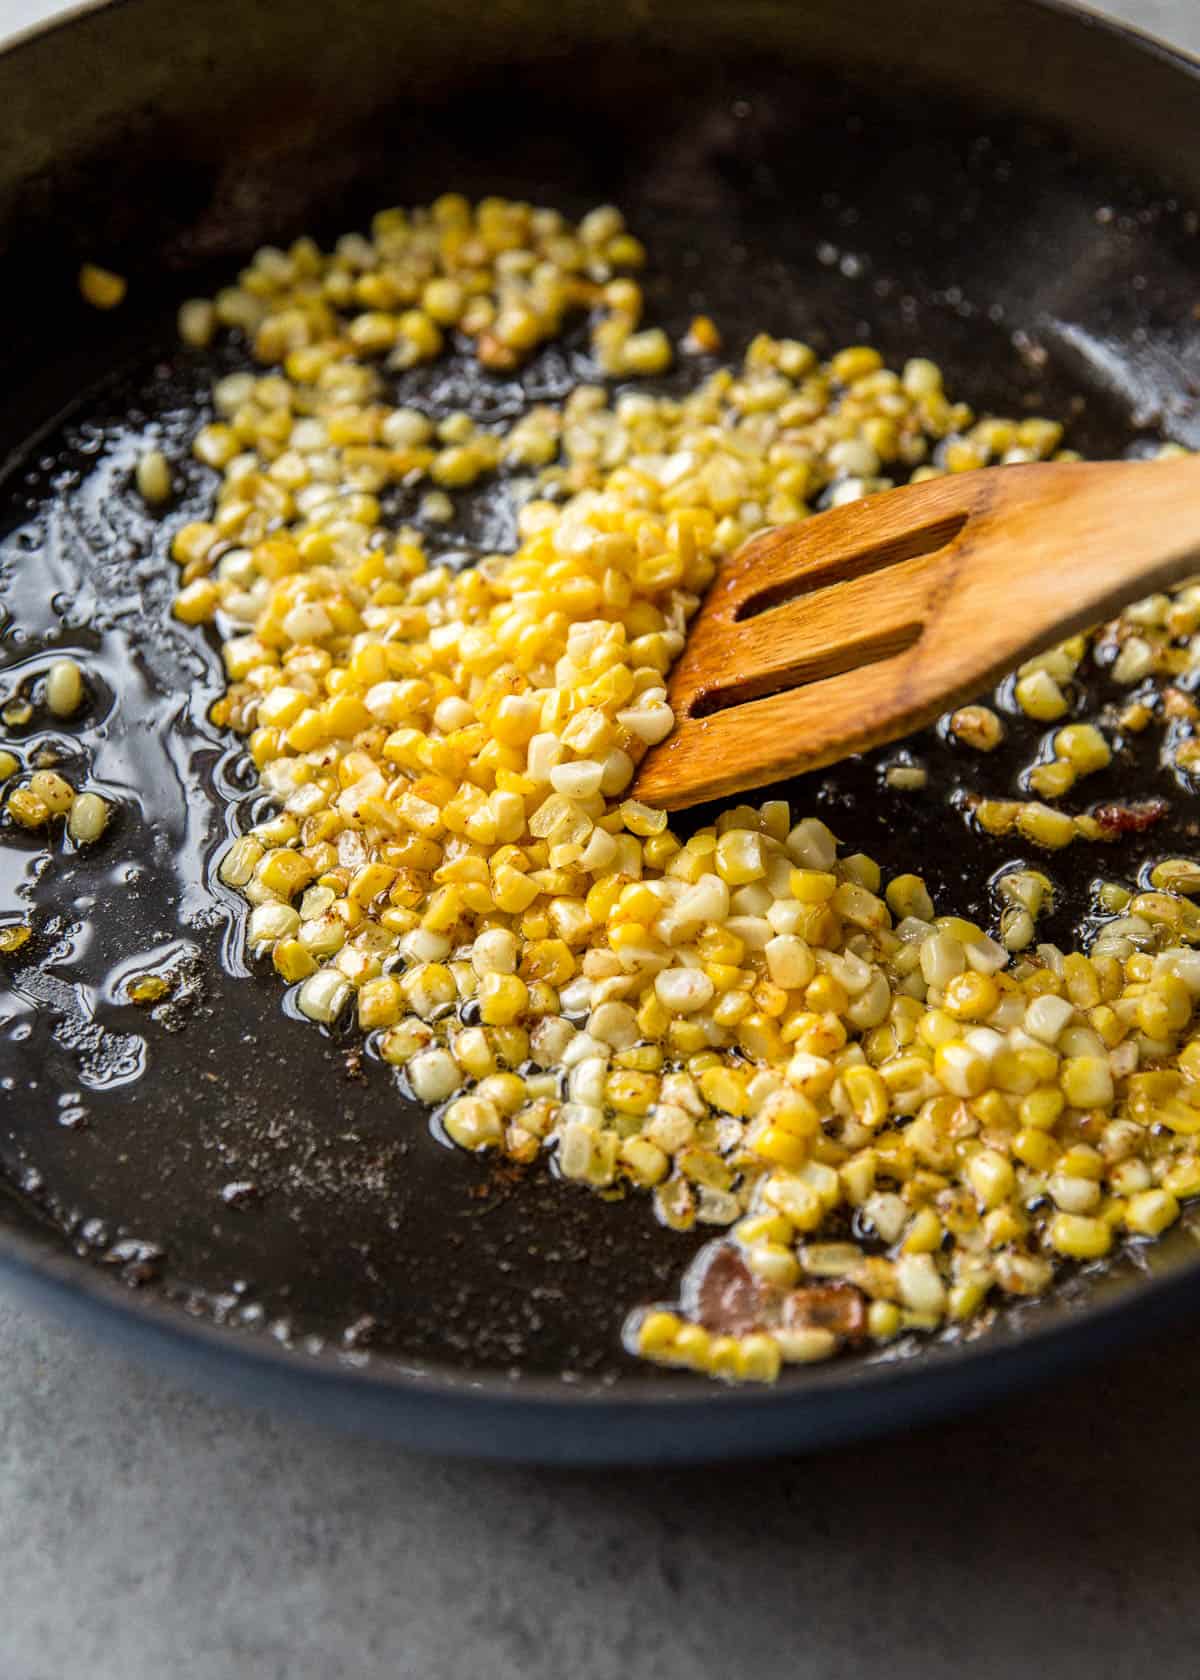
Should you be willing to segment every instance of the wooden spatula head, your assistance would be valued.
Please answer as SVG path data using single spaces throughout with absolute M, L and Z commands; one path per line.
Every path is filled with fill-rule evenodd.
M 1200 456 L 1167 461 L 1020 465 L 956 475 L 898 489 L 760 534 L 724 563 L 669 681 L 676 728 L 643 762 L 635 788 L 638 799 L 671 809 L 769 784 L 905 735 L 986 688 L 1031 654 L 1110 615 L 1125 602 L 1200 570 Z

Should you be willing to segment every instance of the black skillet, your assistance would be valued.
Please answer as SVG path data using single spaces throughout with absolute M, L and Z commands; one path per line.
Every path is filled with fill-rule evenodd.
M 150 425 L 180 457 L 212 367 L 173 346 L 177 300 L 220 283 L 258 242 L 352 227 L 380 204 L 422 202 L 448 188 L 515 193 L 572 210 L 612 198 L 652 244 L 655 312 L 675 329 L 701 308 L 718 319 L 732 353 L 762 327 L 832 348 L 867 336 L 893 358 L 928 352 L 979 411 L 1056 414 L 1087 453 L 1114 453 L 1167 436 L 1198 445 L 1200 76 L 1194 64 L 1078 14 L 1031 0 L 700 0 L 506 0 L 482 13 L 473 0 L 253 3 L 120 0 L 22 40 L 0 59 L 0 220 L 6 329 L 0 344 L 0 448 L 14 455 L 0 489 L 1 696 L 31 694 L 56 648 L 79 649 L 94 676 L 91 708 L 76 726 L 4 726 L 27 754 L 51 733 L 81 772 L 122 799 L 121 817 L 96 855 L 50 859 L 6 833 L 0 852 L 0 909 L 28 892 L 39 933 L 0 993 L 0 1257 L 6 1277 L 110 1339 L 160 1351 L 190 1373 L 428 1448 L 572 1461 L 719 1457 L 811 1446 L 928 1416 L 1092 1354 L 1185 1304 L 1200 1280 L 1194 1237 L 1187 1229 L 978 1333 L 788 1375 L 771 1393 L 729 1390 L 640 1366 L 620 1350 L 622 1309 L 669 1293 L 695 1242 L 657 1229 L 642 1199 L 607 1205 L 537 1170 L 519 1182 L 443 1149 L 378 1061 L 285 1015 L 270 976 L 237 977 L 237 907 L 208 874 L 223 829 L 214 781 L 253 807 L 243 761 L 205 719 L 218 679 L 213 647 L 168 620 L 170 529 L 203 509 L 211 477 L 189 465 L 168 515 L 151 520 L 129 484 L 136 440 Z M 973 832 L 942 796 L 960 781 L 1005 791 L 1034 738 L 1016 727 L 1012 752 L 981 767 L 932 734 L 912 744 L 933 772 L 928 796 L 888 792 L 875 757 L 793 786 L 789 796 L 894 868 L 919 868 L 945 903 L 995 918 L 987 879 L 1016 853 Z M 1148 835 L 1105 853 L 1079 846 L 1054 867 L 1067 882 L 1051 932 L 1067 939 L 1086 914 L 1094 874 L 1131 879 L 1146 858 L 1194 845 L 1192 791 L 1120 757 L 1097 797 L 1168 796 L 1173 814 Z M 411 399 L 499 417 L 566 388 L 586 370 L 577 346 L 541 355 L 519 382 L 481 377 L 463 360 L 412 378 Z M 79 304 L 73 277 L 85 258 L 129 275 L 127 304 L 102 318 Z M 502 490 L 471 498 L 457 553 L 511 540 Z M 124 981 L 148 967 L 175 972 L 175 1001 L 151 1013 L 125 1002 Z

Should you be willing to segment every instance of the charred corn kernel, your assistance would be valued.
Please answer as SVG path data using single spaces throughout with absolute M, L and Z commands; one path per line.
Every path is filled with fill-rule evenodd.
M 56 717 L 65 718 L 71 717 L 79 710 L 84 698 L 84 687 L 82 671 L 74 659 L 67 658 L 53 662 L 47 675 L 45 695 L 48 708 Z
M 987 834 L 1002 835 L 1011 832 L 1016 823 L 1021 807 L 1018 802 L 987 799 L 982 799 L 974 807 L 974 817 Z
M 127 283 L 124 277 L 113 271 L 89 262 L 81 266 L 78 277 L 79 290 L 85 302 L 97 309 L 108 311 L 117 307 L 124 299 L 127 289 Z

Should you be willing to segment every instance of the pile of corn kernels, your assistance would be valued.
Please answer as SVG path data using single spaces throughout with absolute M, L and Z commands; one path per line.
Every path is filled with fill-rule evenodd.
M 194 454 L 220 474 L 212 517 L 174 532 L 181 620 L 217 624 L 229 683 L 216 718 L 243 736 L 278 813 L 233 841 L 220 877 L 249 901 L 248 946 L 293 987 L 300 1012 L 327 1027 L 350 1015 L 452 1145 L 528 1163 L 547 1151 L 562 1177 L 603 1191 L 635 1186 L 669 1227 L 713 1233 L 675 1305 L 634 1310 L 626 1342 L 645 1357 L 739 1380 L 773 1380 L 782 1366 L 974 1317 L 991 1301 L 1043 1293 L 1061 1260 L 1094 1261 L 1124 1239 L 1156 1236 L 1200 1190 L 1200 1038 L 1189 1038 L 1200 982 L 1198 864 L 1175 858 L 1141 895 L 1113 887 L 1109 922 L 1089 955 L 1033 943 L 1052 880 L 1024 866 L 1003 876 L 1002 939 L 935 907 L 918 876 L 884 879 L 871 857 L 845 854 L 826 824 L 777 800 L 735 805 L 685 840 L 629 791 L 639 759 L 673 727 L 665 680 L 717 562 L 753 531 L 915 476 L 1056 454 L 1061 430 L 1048 420 L 975 419 L 925 359 L 893 372 L 865 345 L 821 361 L 806 344 L 763 336 L 680 399 L 597 382 L 504 428 L 394 405 L 394 377 L 453 346 L 504 372 L 588 311 L 598 372 L 623 381 L 720 345 L 717 326 L 700 317 L 681 346 L 642 322 L 641 247 L 607 206 L 574 226 L 553 211 L 447 195 L 427 210 L 390 210 L 325 254 L 310 241 L 260 252 L 233 288 L 182 309 L 181 334 L 196 347 L 229 328 L 246 335 L 247 369 L 221 379 Z M 1029 799 L 978 805 L 977 821 L 1047 848 L 1104 837 L 1103 820 L 1052 805 L 1110 754 L 1096 725 L 1062 722 L 1049 759 L 1028 771 Z M 454 519 L 453 492 L 499 469 L 510 475 L 520 546 L 461 570 L 430 561 L 419 533 L 384 520 L 388 489 L 423 485 L 422 524 Z M 1130 684 L 1172 670 L 1200 612 L 1196 589 L 1154 598 L 1108 629 Z M 1082 636 L 1022 668 L 1015 696 L 1033 718 L 1065 719 L 1070 676 L 1094 642 Z M 960 740 L 986 752 L 1004 730 L 993 709 L 977 705 L 947 720 Z M 1145 697 L 1131 702 L 1130 731 L 1151 721 Z M 919 785 L 921 770 L 897 760 L 896 785 Z

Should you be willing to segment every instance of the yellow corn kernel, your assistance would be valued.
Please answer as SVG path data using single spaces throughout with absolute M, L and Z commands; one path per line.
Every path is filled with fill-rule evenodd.
M 880 1074 L 870 1067 L 859 1066 L 848 1068 L 842 1077 L 842 1083 L 856 1118 L 870 1129 L 874 1129 L 883 1124 L 889 1114 L 889 1099 L 888 1088 Z
M 752 830 L 731 828 L 721 835 L 717 842 L 714 860 L 717 872 L 726 883 L 732 886 L 744 885 L 762 878 L 766 871 L 765 855 L 761 836 Z
M 636 1136 L 625 1140 L 619 1151 L 619 1159 L 629 1176 L 637 1183 L 647 1186 L 658 1184 L 666 1177 L 670 1165 L 668 1156 L 654 1143 L 644 1137 Z
M 812 1149 L 811 1141 L 777 1125 L 767 1125 L 755 1134 L 752 1145 L 754 1151 L 761 1159 L 787 1169 L 797 1169 L 803 1166 L 810 1156 Z
M 1192 1197 L 1200 1194 L 1200 1156 L 1186 1155 L 1177 1158 L 1163 1177 L 1162 1188 L 1180 1199 Z
M 527 1009 L 529 997 L 528 986 L 524 980 L 515 975 L 500 973 L 488 973 L 481 978 L 477 995 L 480 1008 L 480 1018 L 486 1026 L 507 1026 L 513 1024 Z
M 662 1310 L 650 1310 L 642 1319 L 637 1330 L 637 1348 L 642 1357 L 658 1359 L 670 1353 L 684 1322 L 674 1313 Z
M 33 773 L 29 783 L 29 792 L 44 805 L 52 817 L 65 815 L 69 811 L 76 796 L 75 791 L 63 777 L 52 771 L 43 770 Z
M 793 868 L 790 873 L 789 881 L 791 896 L 801 904 L 822 905 L 832 899 L 838 885 L 836 876 L 830 872 L 803 868 Z
M 986 1298 L 989 1286 L 987 1282 L 976 1279 L 967 1279 L 952 1285 L 948 1294 L 948 1311 L 950 1319 L 960 1322 L 973 1317 L 982 1306 Z
M 775 1382 L 779 1374 L 781 1363 L 779 1347 L 773 1338 L 768 1335 L 757 1333 L 740 1338 L 736 1363 L 736 1374 L 739 1380 L 767 1383 Z
M 179 591 L 175 598 L 173 609 L 174 615 L 183 622 L 190 625 L 197 625 L 208 622 L 214 617 L 219 603 L 219 594 L 215 585 L 208 578 L 197 578 Z
M 272 950 L 272 961 L 276 970 L 285 981 L 292 983 L 304 980 L 316 972 L 317 962 L 298 938 L 288 938 L 278 942 Z
M 1051 849 L 1059 849 L 1070 843 L 1075 837 L 1075 826 L 1072 817 L 1042 804 L 1031 802 L 1020 807 L 1016 819 L 1016 826 L 1023 836 L 1035 844 Z
M 94 308 L 106 311 L 118 307 L 126 295 L 127 282 L 123 276 L 99 265 L 88 262 L 81 266 L 78 277 L 79 290 L 85 301 Z
M 312 881 L 315 872 L 311 861 L 301 853 L 287 848 L 279 848 L 266 854 L 255 868 L 255 877 L 269 891 L 284 899 L 289 899 Z
M 1049 1240 L 1057 1252 L 1071 1259 L 1086 1260 L 1100 1258 L 1109 1252 L 1113 1238 L 1112 1229 L 1104 1219 L 1060 1212 L 1050 1221 Z
M 1106 1059 L 1094 1056 L 1068 1058 L 1063 1064 L 1061 1078 L 1063 1094 L 1070 1105 L 1077 1108 L 1107 1107 L 1112 1104 L 1114 1097 L 1112 1074 Z
M 1166 1188 L 1150 1189 L 1130 1197 L 1125 1209 L 1124 1222 L 1129 1231 L 1154 1238 L 1176 1221 L 1180 1213 L 1180 1206 L 1175 1194 Z
M 1073 724 L 1060 729 L 1054 737 L 1054 748 L 1059 757 L 1066 760 L 1079 775 L 1086 775 L 1105 768 L 1111 761 L 1111 749 L 1101 732 L 1092 724 Z
M 442 1125 L 448 1137 L 458 1146 L 473 1153 L 499 1146 L 503 1142 L 504 1132 L 503 1122 L 499 1112 L 493 1103 L 476 1097 L 462 1097 L 451 1103 L 442 1117 Z
M 956 1096 L 970 1098 L 980 1096 L 988 1085 L 989 1073 L 987 1061 L 964 1041 L 954 1040 L 938 1046 L 935 1054 L 934 1075 L 945 1089 Z
M 966 1163 L 965 1174 L 983 1207 L 989 1210 L 999 1207 L 1015 1190 L 1015 1176 L 1010 1162 L 995 1149 L 982 1149 L 970 1157 Z
M 1027 1126 L 1018 1131 L 1012 1142 L 1013 1153 L 1022 1163 L 1039 1172 L 1047 1172 L 1052 1168 L 1058 1158 L 1060 1151 L 1058 1143 L 1047 1131 Z
M 56 661 L 51 665 L 46 681 L 45 693 L 47 706 L 56 717 L 65 718 L 75 714 L 83 702 L 85 693 L 81 669 L 74 659 L 69 658 Z
M 1047 670 L 1037 670 L 1017 680 L 1015 695 L 1018 704 L 1027 715 L 1039 721 L 1050 722 L 1062 717 L 1068 709 L 1068 702 L 1055 678 Z
M 360 989 L 358 995 L 358 1022 L 363 1031 L 368 1031 L 395 1026 L 403 1012 L 403 996 L 398 979 L 393 976 L 381 976 L 366 982 Z
M 747 1095 L 745 1081 L 737 1071 L 731 1068 L 716 1066 L 704 1070 L 700 1075 L 699 1084 L 706 1101 L 714 1108 L 732 1115 L 741 1116 L 747 1112 Z
M 999 989 L 994 979 L 986 975 L 968 971 L 953 977 L 944 988 L 942 1006 L 955 1019 L 969 1021 L 983 1021 L 998 1006 L 1000 999 Z
M 8 796 L 6 807 L 8 815 L 21 826 L 31 829 L 35 829 L 46 825 L 50 821 L 51 813 L 45 802 L 28 787 L 16 787 Z
M 902 1253 L 934 1253 L 940 1248 L 944 1235 L 942 1222 L 932 1208 L 926 1206 L 915 1214 L 901 1243 Z

